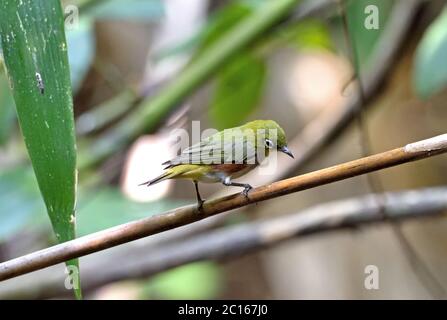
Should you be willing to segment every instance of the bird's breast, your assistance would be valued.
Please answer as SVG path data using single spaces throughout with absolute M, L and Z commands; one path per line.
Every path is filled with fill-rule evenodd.
M 228 175 L 232 175 L 244 170 L 246 170 L 251 165 L 243 164 L 214 164 L 216 165 L 212 165 L 212 170 L 214 171 L 226 173 Z
M 236 178 L 240 177 L 244 175 L 256 167 L 256 165 L 252 164 L 214 164 L 216 165 L 211 165 L 211 169 L 208 174 L 210 178 L 214 177 L 220 181 L 224 180 L 227 177 Z

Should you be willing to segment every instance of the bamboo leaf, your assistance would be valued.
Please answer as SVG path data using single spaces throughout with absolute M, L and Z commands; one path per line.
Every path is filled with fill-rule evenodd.
M 0 1 L 0 25 L 3 53 L 15 102 L 20 125 L 42 196 L 58 241 L 63 242 L 75 238 L 75 220 L 74 215 L 76 175 L 76 158 L 74 128 L 72 95 L 61 4 L 59 0 L 24 0 L 20 1 Z M 79 277 L 73 277 L 76 297 L 80 299 Z M 68 265 L 78 268 L 77 260 L 67 262 Z

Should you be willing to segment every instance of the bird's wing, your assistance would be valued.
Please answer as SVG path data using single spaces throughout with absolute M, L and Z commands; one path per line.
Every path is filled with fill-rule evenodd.
M 253 142 L 249 141 L 246 139 L 240 139 L 240 141 L 226 141 L 218 136 L 212 136 L 183 150 L 181 154 L 173 159 L 162 164 L 172 166 L 182 164 L 211 164 L 234 163 L 255 163 L 256 157 L 256 150 Z

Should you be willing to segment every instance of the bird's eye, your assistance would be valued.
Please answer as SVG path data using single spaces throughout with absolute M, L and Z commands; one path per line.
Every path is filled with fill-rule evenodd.
M 272 141 L 268 139 L 266 139 L 265 142 L 265 146 L 270 149 L 272 149 L 274 145 Z

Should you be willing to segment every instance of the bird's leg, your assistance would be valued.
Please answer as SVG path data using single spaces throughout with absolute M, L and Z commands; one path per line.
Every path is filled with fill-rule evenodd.
M 198 209 L 201 210 L 203 206 L 203 204 L 205 201 L 205 200 L 201 198 L 199 191 L 198 184 L 198 182 L 194 180 L 193 183 L 194 181 L 196 193 L 198 205 Z
M 243 195 L 247 198 L 248 198 L 248 193 L 253 187 L 249 184 L 240 183 L 234 182 L 231 181 L 230 177 L 226 177 L 222 182 L 224 185 L 228 186 L 232 186 L 243 187 L 244 189 L 242 192 Z

